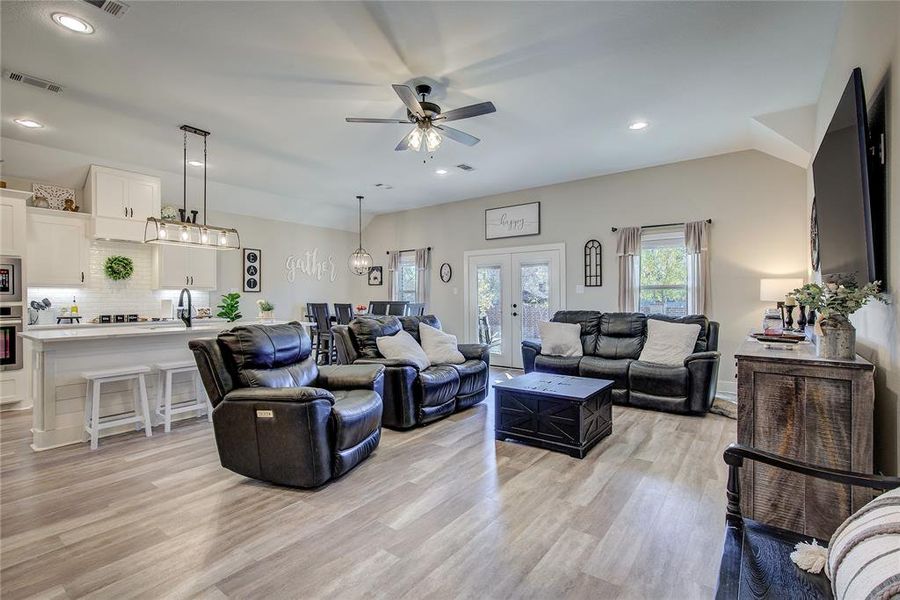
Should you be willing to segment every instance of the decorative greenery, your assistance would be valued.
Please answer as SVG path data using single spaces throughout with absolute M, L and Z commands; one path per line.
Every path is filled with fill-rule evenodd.
M 264 299 L 260 299 L 256 301 L 258 308 L 261 312 L 269 312 L 274 310 L 274 305 L 268 301 Z
M 879 292 L 881 281 L 875 281 L 860 288 L 855 285 L 830 283 L 824 284 L 810 283 L 796 289 L 791 293 L 799 304 L 813 308 L 825 319 L 836 317 L 846 318 L 867 304 L 873 299 L 887 304 L 888 300 L 883 294 Z
M 240 312 L 240 307 L 239 302 L 240 298 L 240 294 L 236 292 L 232 292 L 221 296 L 222 300 L 217 306 L 219 310 L 217 317 L 226 319 L 229 322 L 233 322 L 239 319 L 243 316 Z
M 104 272 L 107 277 L 115 281 L 127 280 L 132 277 L 134 270 L 134 265 L 132 259 L 124 256 L 109 256 L 104 263 Z

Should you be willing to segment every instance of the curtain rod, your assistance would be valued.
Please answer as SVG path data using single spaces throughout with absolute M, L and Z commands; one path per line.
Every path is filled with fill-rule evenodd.
M 407 249 L 403 250 L 398 250 L 396 251 L 400 253 L 407 252 L 413 252 L 417 250 L 418 249 Z M 431 251 L 433 247 L 428 246 L 425 250 Z M 387 250 L 386 255 L 390 255 L 392 251 L 388 251 Z
M 680 225 L 684 225 L 684 222 L 680 222 L 676 223 L 670 223 L 653 225 L 643 226 L 642 225 L 641 229 L 657 228 L 663 227 L 667 227 Z M 615 227 L 611 227 L 611 231 L 614 232 L 618 231 L 619 228 Z M 712 224 L 712 219 L 705 219 L 705 222 Z

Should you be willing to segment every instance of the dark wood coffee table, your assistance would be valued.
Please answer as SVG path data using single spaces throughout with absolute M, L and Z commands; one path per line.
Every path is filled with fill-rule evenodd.
M 494 385 L 495 407 L 495 436 L 497 440 L 510 439 L 534 446 L 567 453 L 574 457 L 583 458 L 589 450 L 612 431 L 611 390 L 614 382 L 608 380 L 533 372 Z

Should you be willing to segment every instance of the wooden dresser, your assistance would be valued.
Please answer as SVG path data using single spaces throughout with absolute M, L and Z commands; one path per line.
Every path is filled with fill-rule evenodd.
M 870 474 L 873 470 L 873 441 L 874 365 L 858 356 L 854 361 L 818 359 L 813 345 L 801 345 L 792 350 L 771 350 L 749 338 L 736 353 L 738 388 L 738 442 L 766 451 L 827 467 Z M 767 524 L 827 540 L 840 523 L 872 497 L 867 490 L 809 478 L 750 462 L 742 470 L 742 511 L 745 516 Z

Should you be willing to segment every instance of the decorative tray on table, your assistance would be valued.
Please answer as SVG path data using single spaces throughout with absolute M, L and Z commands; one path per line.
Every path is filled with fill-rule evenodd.
M 806 336 L 802 333 L 788 332 L 784 332 L 779 334 L 753 333 L 750 336 L 763 343 L 797 344 L 806 340 Z

